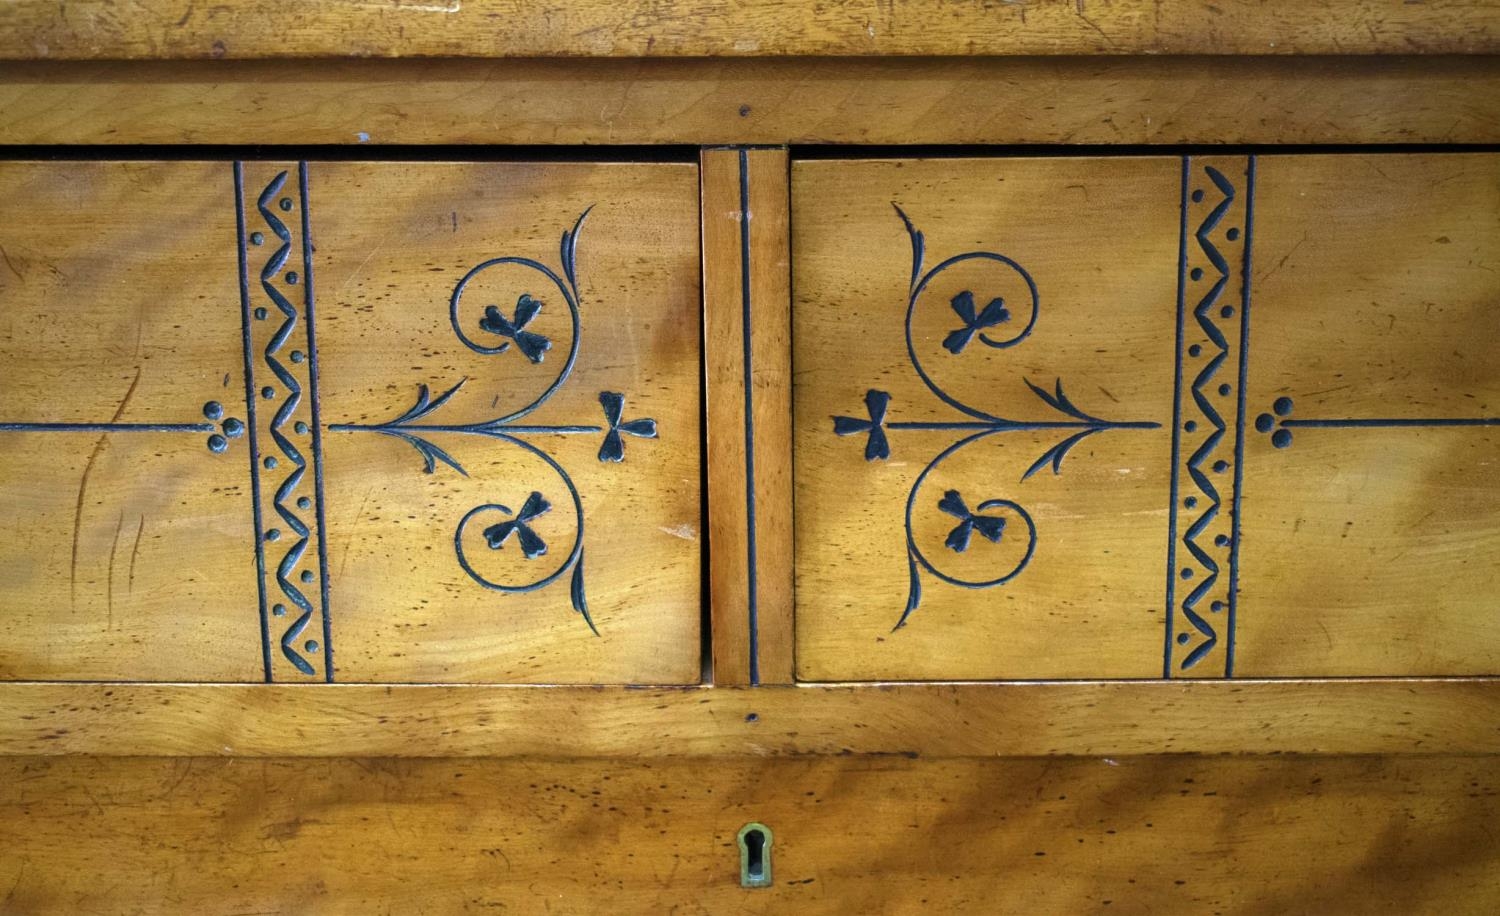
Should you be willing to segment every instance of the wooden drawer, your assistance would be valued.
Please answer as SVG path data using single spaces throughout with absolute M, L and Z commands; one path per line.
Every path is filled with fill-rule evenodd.
M 1469 675 L 1500 671 L 1500 627 L 1492 611 L 1500 575 L 1500 490 L 1493 477 L 1500 422 L 1500 220 L 1500 159 L 1490 153 L 803 161 L 792 166 L 796 669 L 801 680 Z
M 9 162 L 0 164 L 5 269 L 0 271 L 0 507 L 8 530 L 0 554 L 0 678 L 28 680 L 697 683 L 700 669 L 699 324 L 697 171 L 692 165 L 294 162 Z

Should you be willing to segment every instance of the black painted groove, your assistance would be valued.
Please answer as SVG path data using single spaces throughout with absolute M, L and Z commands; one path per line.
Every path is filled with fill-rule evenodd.
M 267 683 L 274 681 L 270 644 L 270 625 L 265 584 L 265 566 L 263 541 L 262 496 L 260 488 L 257 415 L 253 368 L 253 339 L 251 325 L 248 255 L 248 238 L 246 230 L 242 162 L 234 161 L 233 168 L 238 244 L 239 285 L 241 302 L 245 391 L 247 410 L 247 431 L 251 488 L 253 530 L 263 654 L 264 678 Z
M 330 609 L 330 589 L 324 488 L 322 431 L 319 380 L 319 354 L 316 336 L 316 320 L 311 233 L 308 162 L 299 161 L 299 187 L 301 199 L 304 308 L 306 328 L 311 427 L 311 449 L 313 456 L 315 517 L 318 532 L 317 557 L 321 593 L 325 679 L 329 683 L 334 682 L 334 666 Z
M 752 687 L 760 684 L 758 649 L 758 601 L 757 528 L 754 450 L 752 306 L 751 279 L 751 260 L 748 149 L 742 147 L 738 152 L 740 211 L 739 227 L 740 233 L 744 401 L 745 457 L 747 520 L 747 591 L 749 678 Z
M 1244 221 L 1241 287 L 1239 375 L 1236 390 L 1237 400 L 1236 435 L 1234 447 L 1234 474 L 1230 539 L 1231 556 L 1229 569 L 1227 639 L 1225 654 L 1225 678 L 1233 678 L 1236 646 L 1243 480 L 1248 368 L 1250 353 L 1250 315 L 1253 281 L 1252 276 L 1257 155 L 1249 155 L 1247 159 L 1245 216 Z
M 699 344 L 698 374 L 699 392 L 698 405 L 699 435 L 697 444 L 699 451 L 698 473 L 700 558 L 699 569 L 700 604 L 699 613 L 700 685 L 713 685 L 715 678 L 713 628 L 714 623 L 713 600 L 712 552 L 716 548 L 711 539 L 710 522 L 709 452 L 708 443 L 709 414 L 706 394 L 707 390 L 708 368 L 706 333 L 706 299 L 703 293 L 704 273 L 701 265 L 704 242 L 703 180 L 700 168 L 696 206 L 699 250 L 699 299 L 696 316 L 700 324 L 695 338 Z

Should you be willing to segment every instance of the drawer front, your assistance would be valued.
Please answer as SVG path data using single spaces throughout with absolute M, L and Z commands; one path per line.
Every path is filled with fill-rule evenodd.
M 93 680 L 684 683 L 699 680 L 699 324 L 697 172 L 689 164 L 297 163 L 6 163 L 0 166 L 0 199 L 13 217 L 0 230 L 0 390 L 0 507 L 7 519 L 0 555 L 0 678 Z
M 808 680 L 1492 674 L 1500 667 L 1500 624 L 1492 612 L 1500 571 L 1500 489 L 1492 475 L 1500 432 L 1500 312 L 1500 158 L 1474 153 L 798 162 L 793 169 L 795 570 L 798 677 Z

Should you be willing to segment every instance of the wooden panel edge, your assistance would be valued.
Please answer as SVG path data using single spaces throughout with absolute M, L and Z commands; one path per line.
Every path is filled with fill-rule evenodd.
M 1405 57 L 1383 58 L 1089 58 L 424 61 L 69 63 L 0 63 L 0 144 L 327 144 L 365 149 L 375 159 L 383 146 L 418 144 L 1021 144 L 1350 144 L 1500 143 L 1500 57 Z
M 13 0 L 0 6 L 0 57 L 15 59 L 168 59 L 394 57 L 599 57 L 937 55 L 1307 54 L 1492 53 L 1500 49 L 1500 9 L 1463 0 L 1302 0 L 1298 2 L 1159 0 L 1152 4 L 1101 4 L 1075 0 L 1004 4 L 892 4 L 845 2 L 812 5 L 796 0 L 748 0 L 730 5 L 712 0 L 681 0 L 659 10 L 597 0 L 545 5 L 519 0 L 420 2 L 401 0 L 380 4 L 310 3 L 305 0 L 221 0 L 205 7 L 181 0 L 70 0 Z
M 706 430 L 709 487 L 710 589 L 715 683 L 731 685 L 786 684 L 793 679 L 791 538 L 789 158 L 786 149 L 706 149 L 702 154 L 702 177 Z
M 203 756 L 581 757 L 778 756 L 855 754 L 948 757 L 1198 754 L 1500 754 L 1500 679 L 1384 680 L 803 685 L 748 688 L 690 688 L 12 683 L 0 686 L 0 755 Z
M 710 761 L 320 760 L 12 758 L 0 760 L 0 910 L 31 915 L 93 913 L 709 913 L 881 914 L 1112 913 L 1482 914 L 1500 910 L 1500 848 L 1492 833 L 1500 808 L 1500 772 L 1488 758 L 1176 757 L 914 761 L 888 758 L 719 759 Z M 741 888 L 736 831 L 753 820 L 775 832 L 770 887 Z

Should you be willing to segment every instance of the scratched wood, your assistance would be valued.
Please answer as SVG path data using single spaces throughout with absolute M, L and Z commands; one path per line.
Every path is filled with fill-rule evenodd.
M 705 347 L 711 555 L 709 592 L 713 627 L 714 681 L 720 684 L 789 683 L 792 679 L 792 504 L 790 456 L 791 417 L 788 162 L 786 150 L 707 150 L 702 157 Z
M 728 5 L 707 0 L 685 0 L 643 10 L 595 0 L 548 7 L 517 0 L 401 0 L 381 4 L 313 3 L 295 0 L 225 0 L 206 7 L 179 0 L 74 0 L 65 6 L 41 0 L 16 0 L 0 8 L 0 56 L 27 59 L 118 59 L 288 57 L 540 57 L 998 55 L 1494 53 L 1500 34 L 1500 19 L 1489 5 L 1461 0 L 1305 0 L 1299 3 L 1222 0 L 1209 6 L 1192 0 L 1160 0 L 1148 5 L 1059 0 L 994 5 L 927 2 L 882 5 L 858 0 L 811 5 L 793 0 L 754 0 Z
M 691 683 L 699 680 L 699 369 L 696 168 L 686 165 L 310 164 L 293 162 L 5 164 L 0 193 L 10 211 L 31 214 L 0 231 L 6 257 L 3 385 L 9 396 L 0 466 L 5 527 L 1 672 L 10 679 L 312 680 Z
M 1493 306 L 1500 297 L 1500 159 L 1490 155 L 1261 157 L 1257 181 L 1248 415 L 1274 417 L 1279 429 L 1250 438 L 1245 457 L 1243 591 L 1237 672 L 1252 676 L 1383 674 L 1494 674 L 1500 671 L 1500 634 L 1492 613 L 1500 586 L 1500 492 L 1494 468 L 1500 441 L 1500 317 Z M 1336 428 L 1279 427 L 1318 419 L 1350 421 Z M 1291 401 L 1285 418 L 1274 409 L 1282 397 Z M 1288 432 L 1285 449 L 1274 442 Z
M 798 675 L 808 680 L 1149 677 L 1161 671 L 1163 526 L 1170 474 L 1166 405 L 1172 400 L 1172 314 L 1178 234 L 1178 170 L 1173 160 L 1156 158 L 798 162 L 793 170 L 795 442 Z M 1077 408 L 1110 421 L 1152 424 L 1092 436 L 1054 473 L 1050 461 L 1021 482 L 1039 458 L 1080 431 L 1035 427 L 1077 420 L 1048 402 L 1060 380 Z M 949 491 L 975 516 L 992 516 L 1005 530 L 970 529 L 961 550 L 943 543 L 968 520 L 938 508 Z M 972 442 L 922 476 L 930 461 L 981 430 L 981 413 L 1029 424 Z M 959 582 L 985 582 L 1024 570 L 1001 588 L 974 590 L 940 580 L 924 563 Z M 906 316 L 914 282 L 937 269 L 917 294 L 910 331 L 918 363 L 907 352 Z M 974 334 L 950 337 L 969 326 L 950 302 L 968 291 Z M 919 270 L 902 212 L 925 242 Z M 909 495 L 921 479 L 910 509 L 915 552 L 908 549 L 905 527 Z M 1028 561 L 1029 533 L 1025 512 L 1033 519 L 1036 545 Z M 951 261 L 978 250 L 1014 260 L 1014 265 L 987 255 Z M 1131 232 L 1119 233 L 1120 213 L 1131 213 Z
M 386 146 L 399 144 L 802 143 L 1119 144 L 1500 143 L 1500 58 L 1442 56 L 1378 58 L 1099 57 L 1095 58 L 631 60 L 257 61 L 0 64 L 0 141 L 9 144 L 258 144 L 264 142 Z
M 13 216 L 0 226 L 0 391 L 0 517 L 0 678 L 246 680 L 261 669 L 247 451 L 242 438 L 221 454 L 211 451 L 208 440 L 228 418 L 245 419 L 232 186 L 227 164 L 0 163 L 0 207 Z M 209 401 L 230 405 L 226 420 L 212 423 L 202 412 Z
M 1497 195 L 1497 160 L 1488 154 L 808 162 L 793 166 L 798 674 L 808 680 L 1229 676 L 1465 675 L 1495 672 L 1500 634 L 1486 619 L 1495 588 L 1500 495 L 1487 471 L 1500 366 L 1492 351 Z
M 0 690 L 0 753 L 4 755 L 590 757 L 873 755 L 921 757 L 1088 756 L 1134 754 L 1500 754 L 1500 687 L 1491 679 L 1258 680 L 1191 679 L 1174 682 L 991 683 L 657 688 L 374 685 L 297 685 L 9 684 Z
M 1473 758 L 1125 758 L 1057 760 L 922 761 L 871 759 L 664 761 L 648 765 L 582 761 L 15 759 L 0 761 L 0 841 L 0 907 L 28 914 L 131 911 L 141 913 L 600 912 L 827 913 L 997 912 L 1118 912 L 1488 913 L 1500 905 L 1500 850 L 1490 836 L 1500 805 L 1495 766 Z M 772 829 L 771 888 L 741 889 L 735 833 L 752 820 Z
M 349 680 L 685 683 L 699 675 L 699 364 L 696 171 L 691 165 L 366 164 L 317 162 L 311 170 L 310 210 L 317 253 L 320 379 L 325 434 L 329 573 L 337 670 Z

